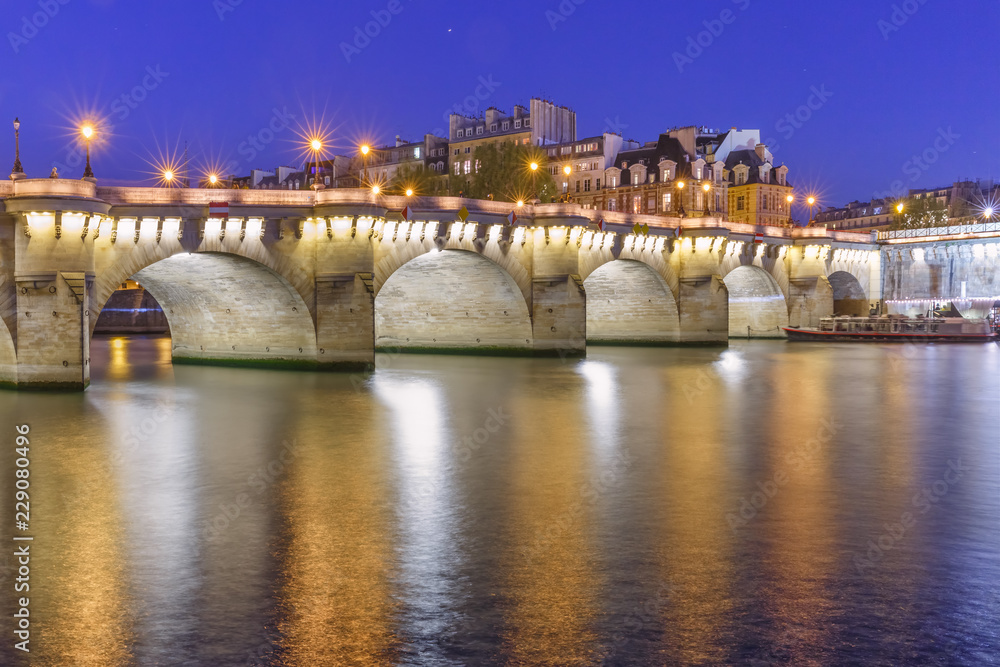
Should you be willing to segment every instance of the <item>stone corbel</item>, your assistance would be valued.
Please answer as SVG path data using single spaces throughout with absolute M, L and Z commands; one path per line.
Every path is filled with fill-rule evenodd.
M 62 211 L 55 211 L 54 215 L 55 227 L 55 238 L 60 240 L 62 231 Z
M 84 221 L 81 235 L 81 239 L 85 240 L 89 232 L 89 227 L 90 221 L 93 216 L 84 216 Z
M 119 222 L 118 217 L 112 220 L 111 238 L 110 239 L 112 244 L 116 244 L 117 238 L 118 226 Z
M 302 239 L 303 235 L 304 223 L 304 219 L 298 219 L 294 224 L 294 235 L 296 239 Z

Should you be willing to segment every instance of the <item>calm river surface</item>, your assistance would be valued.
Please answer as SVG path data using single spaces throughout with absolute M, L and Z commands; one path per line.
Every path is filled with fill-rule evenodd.
M 133 337 L 95 340 L 93 385 L 83 394 L 42 395 L 0 392 L 0 422 L 6 430 L 0 479 L 8 545 L 13 534 L 15 423 L 31 426 L 30 664 L 13 647 L 14 556 L 0 556 L 4 634 L 0 663 L 44 665 L 533 665 L 769 665 L 989 665 L 1000 657 L 1000 346 L 893 346 L 735 341 L 729 349 L 591 348 L 587 361 L 382 355 L 375 374 L 356 376 L 170 365 L 169 339 Z

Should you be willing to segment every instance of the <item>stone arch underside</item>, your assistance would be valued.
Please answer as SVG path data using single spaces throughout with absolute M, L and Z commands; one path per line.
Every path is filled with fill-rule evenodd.
M 162 307 L 170 327 L 173 359 L 177 362 L 200 363 L 225 363 L 268 366 L 309 367 L 323 362 L 317 349 L 315 327 L 307 306 L 300 295 L 288 281 L 262 264 L 239 256 L 219 253 L 182 253 L 159 261 L 135 273 L 131 278 L 143 285 Z
M 778 284 L 770 274 L 760 267 L 743 265 L 736 268 L 726 274 L 724 281 L 729 293 L 729 336 L 735 338 L 782 338 L 787 336 L 781 327 L 788 327 L 788 310 L 786 301 Z
M 15 386 L 17 383 L 17 358 L 16 349 L 10 331 L 4 322 L 0 319 L 0 386 Z
M 532 323 L 527 303 L 515 280 L 494 262 L 475 253 L 462 250 L 445 250 L 421 255 L 405 263 L 388 277 L 375 298 L 375 335 L 377 348 L 397 348 L 413 350 L 528 351 L 532 349 Z
M 833 315 L 868 316 L 870 304 L 867 296 L 859 280 L 852 274 L 846 271 L 832 272 L 828 277 L 833 293 Z
M 676 342 L 679 335 L 679 318 L 677 305 L 669 286 L 657 272 L 642 262 L 636 260 L 620 259 L 604 264 L 592 272 L 584 281 L 587 298 L 587 341 L 594 343 L 616 343 L 627 344 Z

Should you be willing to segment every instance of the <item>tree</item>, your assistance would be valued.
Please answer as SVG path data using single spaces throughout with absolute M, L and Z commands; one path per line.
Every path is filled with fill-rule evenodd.
M 949 218 L 947 208 L 944 204 L 933 198 L 921 198 L 917 199 L 910 199 L 903 202 L 904 208 L 903 212 L 894 216 L 890 229 L 910 229 L 943 226 L 949 224 Z
M 446 193 L 447 178 L 427 169 L 424 165 L 414 166 L 406 165 L 398 170 L 395 176 L 385 187 L 387 194 L 405 194 L 406 190 L 411 189 L 418 195 L 438 195 Z
M 453 178 L 452 188 L 464 183 L 463 195 L 471 198 L 500 200 L 513 202 L 518 200 L 531 201 L 536 195 L 544 202 L 553 200 L 556 194 L 556 185 L 547 168 L 544 154 L 530 146 L 506 143 L 500 144 L 492 143 L 479 146 L 472 155 L 471 173 Z M 530 168 L 532 162 L 538 163 L 539 168 L 533 172 Z M 459 194 L 454 188 L 451 194 Z

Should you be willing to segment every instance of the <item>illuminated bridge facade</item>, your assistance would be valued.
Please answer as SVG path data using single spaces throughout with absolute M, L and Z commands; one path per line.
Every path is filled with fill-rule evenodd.
M 880 250 L 870 235 L 820 229 L 756 228 L 709 217 L 687 220 L 585 210 L 576 205 L 554 204 L 521 207 L 515 225 L 506 224 L 513 204 L 463 199 L 377 196 L 366 190 L 276 191 L 97 187 L 93 182 L 57 179 L 25 179 L 0 185 L 3 212 L 0 216 L 0 381 L 9 386 L 82 390 L 89 382 L 90 342 L 97 318 L 113 291 L 128 278 L 141 283 L 162 306 L 170 327 L 173 359 L 177 362 L 236 364 L 340 370 L 371 369 L 377 348 L 559 356 L 585 355 L 587 344 L 726 344 L 730 336 L 782 337 L 782 325 L 812 325 L 835 312 L 861 314 L 881 298 Z M 223 218 L 210 218 L 209 202 L 229 202 Z M 633 233 L 636 224 L 648 226 L 648 233 Z

